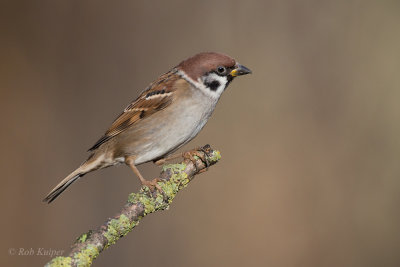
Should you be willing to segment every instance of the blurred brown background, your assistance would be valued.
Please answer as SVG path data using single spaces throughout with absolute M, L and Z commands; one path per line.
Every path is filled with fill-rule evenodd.
M 130 193 L 139 189 L 138 180 L 125 165 L 89 174 L 76 183 L 50 206 L 40 202 L 48 191 L 86 158 L 86 150 L 96 141 L 125 106 L 156 77 L 189 56 L 201 51 L 219 51 L 229 54 L 253 70 L 253 75 L 235 80 L 223 96 L 213 116 L 203 131 L 186 149 L 209 143 L 222 151 L 222 161 L 208 172 L 199 176 L 177 197 L 169 210 L 146 217 L 138 227 L 95 261 L 96 266 L 400 266 L 400 178 L 400 104 L 400 1 L 293 1 L 285 0 L 263 1 L 47 1 L 0 1 L 1 39 L 0 45 L 1 131 L 1 266 L 39 266 L 49 261 L 50 257 L 9 255 L 10 248 L 67 250 L 78 235 L 101 224 L 121 208 Z M 160 171 L 153 164 L 140 166 L 146 177 L 155 177 Z

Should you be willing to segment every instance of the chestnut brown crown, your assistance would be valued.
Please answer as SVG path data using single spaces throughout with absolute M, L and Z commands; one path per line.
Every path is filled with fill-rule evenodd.
M 195 80 L 207 73 L 216 69 L 217 67 L 222 66 L 228 69 L 232 68 L 236 65 L 236 61 L 232 58 L 224 54 L 213 52 L 202 52 L 191 57 L 181 62 L 177 67 L 179 69 L 185 72 L 187 76 Z

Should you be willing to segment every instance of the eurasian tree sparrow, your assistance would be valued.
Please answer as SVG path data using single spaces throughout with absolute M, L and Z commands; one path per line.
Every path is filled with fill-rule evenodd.
M 140 180 L 142 184 L 152 188 L 157 187 L 157 178 L 151 181 L 145 180 L 135 166 L 150 161 L 156 162 L 163 159 L 194 138 L 205 125 L 212 113 L 221 95 L 234 77 L 251 73 L 249 69 L 241 65 L 227 55 L 211 52 L 198 54 L 185 60 L 168 72 L 162 75 L 145 89 L 136 100 L 131 103 L 113 123 L 103 136 L 88 150 L 92 153 L 85 162 L 57 185 L 46 197 L 43 201 L 50 203 L 56 198 L 70 185 L 79 178 L 92 171 L 123 163 L 129 165 Z

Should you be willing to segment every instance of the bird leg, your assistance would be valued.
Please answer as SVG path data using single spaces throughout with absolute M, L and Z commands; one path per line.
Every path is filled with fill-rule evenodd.
M 157 165 L 162 165 L 166 163 L 168 161 L 174 160 L 174 159 L 183 157 L 184 153 L 179 153 L 175 154 L 169 155 L 165 157 L 155 161 L 152 161 Z
M 130 157 L 126 157 L 125 161 L 130 167 L 135 174 L 140 180 L 141 184 L 148 187 L 149 188 L 151 192 L 153 192 L 155 188 L 161 193 L 163 193 L 163 191 L 159 185 L 157 183 L 161 181 L 161 179 L 160 178 L 156 178 L 150 181 L 146 180 L 141 174 L 137 168 L 134 164 L 134 158 Z

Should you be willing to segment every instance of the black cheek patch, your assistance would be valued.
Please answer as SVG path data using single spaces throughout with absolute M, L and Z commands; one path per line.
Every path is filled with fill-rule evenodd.
M 215 80 L 214 81 L 205 83 L 205 84 L 210 90 L 215 91 L 217 90 L 220 85 L 220 82 Z

